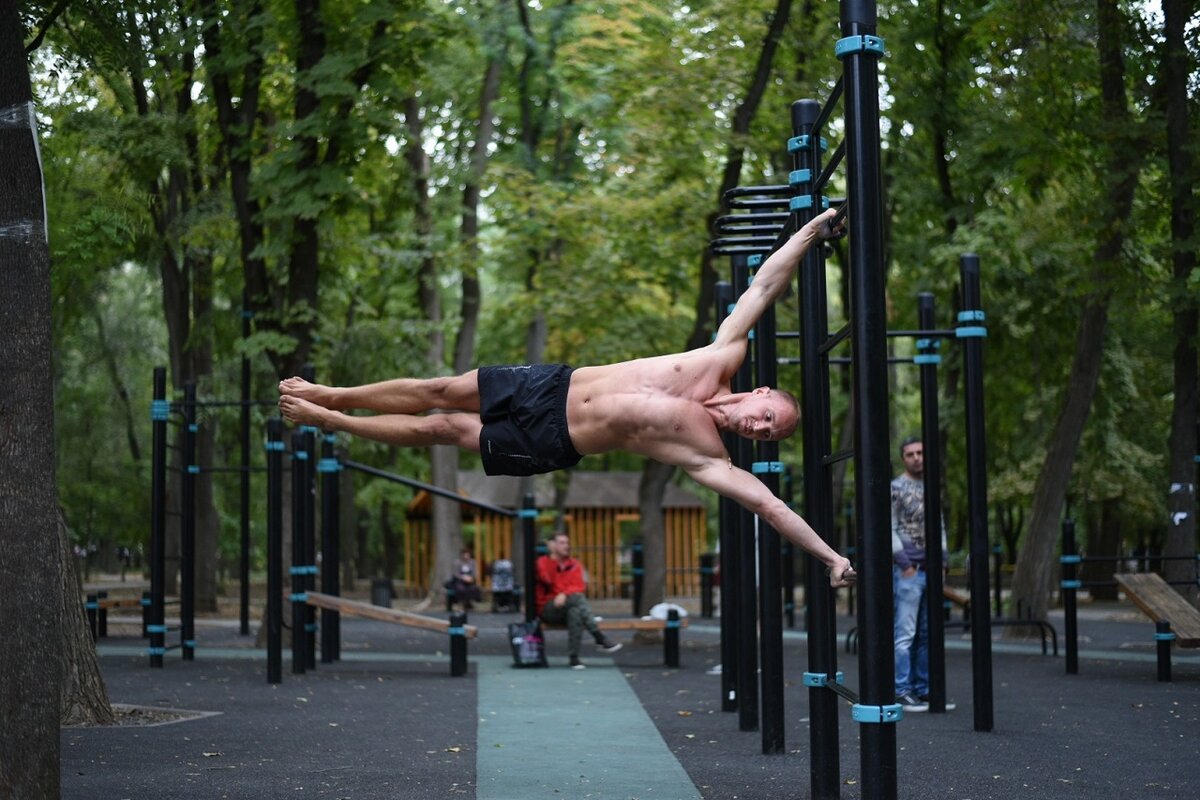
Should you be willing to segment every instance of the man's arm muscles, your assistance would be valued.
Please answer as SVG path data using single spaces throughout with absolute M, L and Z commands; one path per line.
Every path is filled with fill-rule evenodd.
M 784 293 L 805 254 L 815 241 L 827 239 L 823 226 L 827 218 L 831 218 L 837 211 L 830 209 L 805 225 L 785 242 L 783 246 L 770 255 L 756 273 L 748 289 L 739 297 L 733 310 L 718 329 L 716 344 L 729 344 L 746 338 L 765 310 Z
M 849 561 L 826 544 L 804 519 L 789 509 L 783 501 L 771 494 L 760 480 L 744 470 L 731 466 L 726 459 L 709 458 L 695 464 L 684 465 L 685 471 L 699 483 L 733 500 L 759 516 L 782 535 L 815 556 L 829 567 L 831 584 L 835 586 L 843 586 L 853 581 L 855 576 Z

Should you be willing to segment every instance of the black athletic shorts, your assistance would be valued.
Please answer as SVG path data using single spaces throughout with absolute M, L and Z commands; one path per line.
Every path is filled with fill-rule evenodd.
M 481 422 L 480 447 L 485 472 L 489 475 L 527 476 L 575 466 L 582 457 L 573 446 L 568 431 L 566 406 L 572 368 L 561 364 L 481 367 L 478 371 Z

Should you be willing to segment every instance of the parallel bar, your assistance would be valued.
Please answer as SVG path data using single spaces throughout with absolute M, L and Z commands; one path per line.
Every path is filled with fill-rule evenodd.
M 519 516 L 518 512 L 483 502 L 474 500 L 425 482 L 401 476 L 348 459 L 341 462 L 344 468 L 351 469 L 401 484 L 420 489 L 439 496 L 454 500 L 462 504 L 482 509 L 500 515 L 514 518 Z
M 740 506 L 736 509 L 738 521 L 736 542 L 739 562 L 738 591 L 738 689 L 739 731 L 754 731 L 760 728 L 757 638 L 758 630 L 756 587 L 757 581 L 755 518 L 751 512 Z M 733 464 L 750 472 L 753 459 L 753 447 L 750 440 L 734 436 L 734 446 L 731 452 Z M 733 263 L 733 282 L 735 295 L 740 295 L 748 286 L 749 270 L 745 258 L 734 258 Z M 733 379 L 731 388 L 735 392 L 751 390 L 751 358 L 746 357 Z
M 789 209 L 790 203 L 790 198 L 785 198 L 780 200 L 768 199 L 727 199 L 726 206 L 730 209 Z
M 740 592 L 738 588 L 740 574 L 737 524 L 739 519 L 738 505 L 723 495 L 718 498 L 720 549 L 719 553 L 721 582 L 720 591 L 721 699 L 723 712 L 733 712 L 738 710 L 738 607 Z M 734 294 L 732 282 L 721 281 L 715 285 L 716 313 L 715 318 L 718 325 L 724 321 L 733 302 Z M 728 453 L 733 453 L 735 436 L 725 431 L 721 437 Z
M 738 198 L 764 196 L 790 196 L 795 192 L 789 184 L 781 185 L 745 186 L 738 186 L 726 191 L 723 198 L 726 202 Z
M 924 601 L 927 620 L 930 710 L 934 713 L 946 713 L 946 693 L 944 617 L 940 610 L 943 593 L 942 504 L 941 500 L 942 466 L 938 396 L 938 376 L 936 363 L 926 363 L 919 366 L 922 419 L 922 443 L 924 455 L 924 500 L 927 583 Z M 931 328 L 935 318 L 934 295 L 923 291 L 918 296 L 918 323 L 923 328 Z M 920 351 L 925 354 L 932 354 L 935 349 L 927 344 Z

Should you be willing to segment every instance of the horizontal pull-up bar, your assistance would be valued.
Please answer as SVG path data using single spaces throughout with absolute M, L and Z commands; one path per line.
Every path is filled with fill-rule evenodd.
M 720 226 L 733 226 L 768 223 L 775 224 L 785 223 L 790 217 L 790 213 L 750 213 L 748 214 L 736 214 L 724 215 L 717 218 L 715 224 L 720 230 Z
M 423 490 L 428 492 L 457 502 L 461 504 L 472 506 L 501 515 L 511 517 L 519 516 L 518 511 L 504 508 L 468 498 L 434 485 L 388 472 L 351 460 L 342 460 L 342 464 L 345 468 L 355 470 L 387 480 Z
M 795 192 L 789 184 L 780 185 L 746 186 L 735 187 L 726 191 L 723 196 L 726 201 L 736 198 L 759 196 L 790 196 Z
M 721 248 L 729 246 L 748 245 L 754 245 L 767 248 L 768 253 L 778 238 L 776 234 L 771 236 L 745 236 L 717 238 L 710 242 L 710 247 L 714 248 Z
M 758 225 L 738 225 L 734 226 L 718 222 L 714 227 L 716 232 L 728 234 L 736 236 L 744 236 L 758 234 L 767 234 L 775 237 L 781 231 L 783 226 L 778 224 L 772 225 L 768 224 Z
M 735 199 L 726 201 L 728 209 L 789 209 L 790 205 L 790 198 L 778 199 Z
M 767 255 L 773 252 L 773 248 L 769 246 L 758 247 L 754 246 L 734 247 L 723 246 L 711 248 L 712 255 L 722 256 L 747 255 Z

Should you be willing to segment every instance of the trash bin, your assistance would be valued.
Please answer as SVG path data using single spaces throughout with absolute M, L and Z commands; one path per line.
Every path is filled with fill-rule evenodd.
M 381 606 L 391 608 L 392 590 L 391 580 L 386 578 L 372 578 L 371 601 L 373 605 Z

